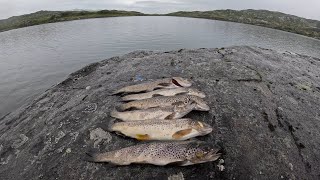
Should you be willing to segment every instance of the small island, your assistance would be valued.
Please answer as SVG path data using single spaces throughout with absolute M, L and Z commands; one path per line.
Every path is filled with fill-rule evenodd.
M 279 12 L 264 10 L 254 10 L 250 9 L 246 10 L 239 10 L 241 11 L 226 9 L 228 10 L 200 11 L 196 11 L 186 12 L 182 11 L 165 14 L 145 14 L 140 12 L 132 11 L 107 10 L 93 11 L 40 11 L 33 13 L 19 16 L 15 16 L 4 20 L 0 20 L 0 32 L 6 31 L 19 28 L 36 25 L 56 22 L 76 20 L 92 18 L 118 17 L 121 16 L 171 16 L 186 17 L 201 18 L 217 20 L 228 21 L 261 26 L 285 31 L 303 35 L 318 39 L 320 39 L 320 21 L 303 18 Z

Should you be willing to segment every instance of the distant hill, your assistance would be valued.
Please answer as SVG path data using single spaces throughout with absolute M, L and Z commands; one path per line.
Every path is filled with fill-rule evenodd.
M 33 13 L 19 16 L 15 16 L 7 19 L 1 20 L 0 21 L 0 32 L 18 28 L 36 25 L 55 22 L 75 20 L 81 19 L 96 18 L 108 17 L 127 16 L 137 16 L 144 15 L 143 13 L 132 11 L 105 10 L 97 11 L 86 11 L 80 10 L 82 11 L 40 11 Z
M 227 10 L 202 11 L 195 11 L 187 12 L 181 11 L 167 14 L 165 15 L 171 16 L 175 16 L 190 17 L 211 19 L 218 20 L 229 21 L 255 25 L 272 28 L 299 34 L 315 38 L 320 39 L 320 21 L 303 18 L 297 16 L 286 14 L 279 12 L 264 10 L 254 10 L 250 9 L 246 10 L 232 10 L 227 9 Z
M 41 11 L 25 15 L 12 17 L 4 20 L 0 20 L 0 32 L 18 28 L 41 24 L 49 23 L 82 19 L 95 18 L 126 16 L 147 16 L 151 15 L 166 16 L 176 16 L 187 17 L 202 18 L 235 22 L 255 25 L 277 29 L 320 39 L 320 21 L 303 18 L 296 16 L 273 11 L 263 10 L 254 10 L 250 9 L 246 10 L 232 10 L 226 9 L 228 10 L 200 11 L 196 11 L 186 12 L 182 11 L 166 14 L 144 14 L 139 12 L 133 11 L 104 10 L 98 11 L 76 10 L 78 11 Z

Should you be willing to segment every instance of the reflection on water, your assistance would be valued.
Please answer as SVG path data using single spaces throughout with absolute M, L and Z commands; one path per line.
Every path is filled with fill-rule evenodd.
M 63 80 L 67 75 L 89 63 L 95 62 L 110 57 L 123 54 L 135 50 L 158 50 L 162 51 L 183 48 L 222 47 L 236 45 L 253 45 L 283 51 L 288 50 L 288 51 L 320 57 L 320 41 L 294 34 L 255 26 L 235 23 L 200 19 L 173 17 L 121 17 L 117 18 L 92 19 L 49 24 L 19 29 L 1 33 L 0 34 L 0 117 L 5 114 L 15 109 L 43 92 L 51 86 Z

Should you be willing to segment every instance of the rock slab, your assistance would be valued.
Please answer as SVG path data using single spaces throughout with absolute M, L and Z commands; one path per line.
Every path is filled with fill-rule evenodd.
M 320 179 L 320 59 L 287 52 L 282 52 L 256 47 L 239 46 L 219 49 L 203 49 L 189 50 L 183 49 L 176 51 L 164 52 L 136 51 L 120 57 L 115 57 L 89 65 L 71 75 L 64 81 L 48 90 L 32 102 L 0 119 L 0 179 L 158 179 Z M 104 163 L 91 163 L 81 160 L 87 150 L 95 148 L 101 151 L 112 150 L 136 144 L 136 140 L 121 137 L 106 131 L 107 124 L 112 119 L 109 115 L 120 97 L 108 95 L 113 91 L 121 87 L 149 80 L 171 76 L 179 76 L 190 78 L 199 89 L 207 94 L 206 100 L 212 109 L 207 113 L 192 112 L 188 117 L 199 119 L 213 126 L 215 130 L 208 136 L 199 139 L 220 145 L 223 149 L 223 166 L 215 162 L 186 167 L 139 165 L 119 167 Z

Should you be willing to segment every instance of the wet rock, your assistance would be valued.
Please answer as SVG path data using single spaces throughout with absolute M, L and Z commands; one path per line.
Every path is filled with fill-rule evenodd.
M 168 180 L 184 180 L 184 177 L 182 172 L 179 173 L 175 175 L 172 175 L 168 177 Z
M 18 148 L 24 144 L 29 140 L 29 138 L 23 134 L 20 134 L 18 139 L 15 140 L 12 145 L 13 148 Z
M 163 53 L 146 51 L 138 51 L 92 64 L 72 74 L 64 81 L 49 89 L 36 99 L 23 107 L 1 118 L 0 123 L 0 179 L 193 179 L 319 179 L 320 165 L 320 111 L 320 61 L 316 58 L 290 53 L 284 53 L 256 47 L 229 47 L 231 48 L 212 49 L 180 50 Z M 223 162 L 219 161 L 186 167 L 159 167 L 148 165 L 135 165 L 123 167 L 115 167 L 108 164 L 90 163 L 82 160 L 88 150 L 108 151 L 136 144 L 139 142 L 106 131 L 108 124 L 112 119 L 109 115 L 119 101 L 119 97 L 110 95 L 114 90 L 143 81 L 171 76 L 181 76 L 192 79 L 194 86 L 207 94 L 206 100 L 212 109 L 207 113 L 192 112 L 187 117 L 201 120 L 213 126 L 215 131 L 209 135 L 198 139 L 218 144 L 223 148 Z

